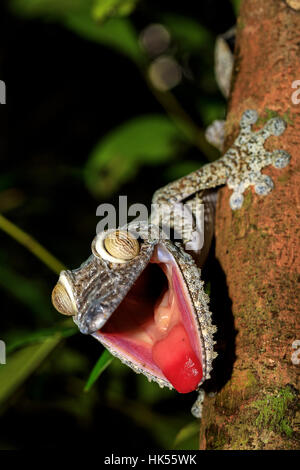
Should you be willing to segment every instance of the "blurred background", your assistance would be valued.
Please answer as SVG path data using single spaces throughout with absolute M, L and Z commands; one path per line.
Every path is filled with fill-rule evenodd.
M 235 25 L 238 2 L 228 0 L 178 1 L 130 0 L 11 0 L 0 2 L 0 79 L 6 82 L 6 105 L 0 106 L 0 292 L 1 298 L 0 339 L 6 342 L 7 363 L 0 366 L 0 449 L 51 448 L 81 445 L 113 450 L 198 449 L 198 421 L 189 413 L 196 394 L 181 395 L 148 382 L 145 377 L 137 375 L 116 360 L 104 362 L 105 369 L 96 382 L 90 375 L 104 348 L 93 338 L 79 334 L 71 321 L 63 318 L 52 307 L 50 297 L 60 267 L 77 268 L 89 255 L 97 223 L 96 208 L 102 202 L 117 204 L 119 195 L 128 195 L 128 204 L 139 202 L 149 205 L 154 190 L 218 157 L 219 153 L 204 140 L 204 130 L 213 120 L 225 118 L 226 101 L 219 90 L 214 75 L 214 48 L 216 37 Z M 207 290 L 212 293 L 212 310 L 215 304 L 213 283 L 215 278 L 213 271 L 205 273 Z M 36 257 L 28 248 L 35 250 L 37 245 L 26 234 L 35 238 L 49 253 L 37 250 Z

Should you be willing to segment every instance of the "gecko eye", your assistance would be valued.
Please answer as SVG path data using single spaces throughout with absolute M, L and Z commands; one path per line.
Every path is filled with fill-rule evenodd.
M 127 231 L 117 230 L 109 232 L 104 232 L 97 236 L 94 240 L 92 244 L 92 249 L 93 253 L 96 257 L 100 257 L 114 263 L 125 263 L 133 259 L 138 255 L 140 250 L 140 246 L 138 241 L 133 234 Z
M 68 316 L 72 316 L 76 314 L 76 309 L 65 287 L 61 281 L 58 281 L 52 292 L 52 302 L 54 307 L 61 313 Z

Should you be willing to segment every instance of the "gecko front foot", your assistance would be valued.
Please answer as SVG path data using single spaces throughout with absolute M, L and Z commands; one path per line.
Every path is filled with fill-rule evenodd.
M 257 122 L 258 114 L 255 110 L 248 110 L 243 113 L 240 123 L 241 130 L 233 145 L 225 154 L 222 159 L 228 170 L 227 186 L 234 190 L 230 198 L 230 205 L 233 210 L 241 208 L 244 200 L 243 193 L 250 185 L 254 186 L 255 192 L 261 196 L 266 195 L 274 188 L 274 183 L 270 177 L 261 173 L 262 169 L 271 164 L 278 169 L 284 168 L 290 162 L 290 155 L 285 150 L 276 150 L 272 152 L 267 151 L 264 147 L 264 142 L 271 136 L 280 136 L 284 131 L 286 127 L 285 121 L 279 117 L 272 118 L 267 122 L 263 128 L 257 131 L 252 131 L 251 126 Z

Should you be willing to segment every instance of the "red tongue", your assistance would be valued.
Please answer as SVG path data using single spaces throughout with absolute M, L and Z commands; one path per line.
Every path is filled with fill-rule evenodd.
M 188 336 L 183 325 L 181 323 L 174 326 L 170 331 L 167 336 L 154 344 L 152 352 L 153 361 L 158 365 L 165 376 L 178 392 L 183 393 L 187 393 L 195 390 L 201 380 L 203 375 L 201 363 L 192 349 Z

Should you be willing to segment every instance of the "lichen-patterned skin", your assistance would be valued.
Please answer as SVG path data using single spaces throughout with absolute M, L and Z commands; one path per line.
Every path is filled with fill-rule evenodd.
M 243 113 L 240 123 L 241 130 L 238 136 L 229 150 L 218 160 L 202 167 L 198 170 L 176 181 L 171 183 L 159 190 L 154 195 L 153 202 L 162 205 L 172 205 L 180 202 L 194 194 L 196 192 L 210 188 L 214 188 L 225 184 L 233 190 L 230 200 L 231 209 L 235 210 L 241 208 L 243 203 L 243 194 L 246 188 L 253 185 L 257 194 L 262 195 L 266 195 L 272 190 L 274 186 L 273 182 L 269 176 L 261 174 L 261 169 L 271 164 L 278 168 L 284 168 L 289 162 L 290 156 L 285 150 L 276 150 L 273 152 L 268 152 L 264 147 L 264 143 L 267 138 L 273 135 L 278 136 L 284 132 L 286 124 L 281 118 L 277 117 L 270 119 L 263 128 L 255 132 L 251 130 L 251 126 L 257 122 L 258 116 L 257 112 L 253 110 L 248 110 Z

